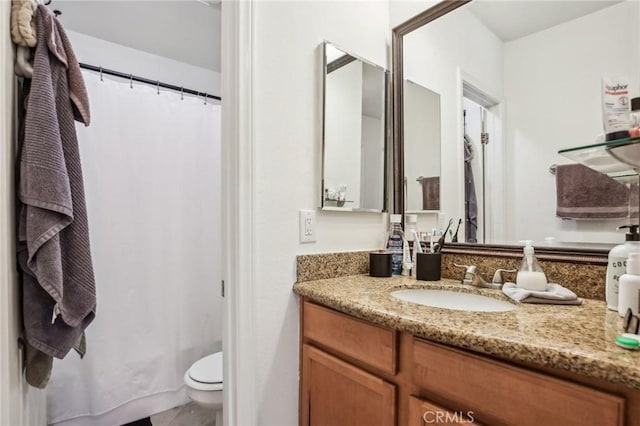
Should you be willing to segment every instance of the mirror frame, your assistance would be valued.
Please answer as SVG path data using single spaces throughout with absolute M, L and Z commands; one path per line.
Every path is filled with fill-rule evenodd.
M 393 167 L 393 212 L 402 215 L 403 225 L 405 220 L 404 204 L 405 200 L 404 185 L 404 122 L 403 103 L 404 99 L 403 86 L 404 79 L 403 62 L 403 39 L 406 35 L 472 1 L 473 0 L 444 0 L 432 7 L 410 18 L 392 29 L 392 91 L 393 115 L 392 119 L 393 129 L 392 135 Z M 542 260 L 561 261 L 602 265 L 607 265 L 608 249 L 591 249 L 536 246 L 536 256 Z M 522 257 L 522 247 L 512 245 L 453 243 L 447 243 L 441 252 L 452 254 L 507 257 Z
M 391 104 L 392 92 L 390 71 L 385 67 L 378 65 L 351 52 L 332 42 L 325 39 L 320 45 L 322 69 L 321 88 L 321 118 L 320 122 L 321 128 L 321 152 L 320 179 L 321 181 L 319 209 L 323 211 L 382 213 L 388 212 L 390 203 L 389 199 L 390 195 L 389 180 L 391 175 L 389 169 L 392 138 L 391 129 L 392 124 L 391 109 Z M 381 209 L 353 208 L 335 208 L 331 206 L 325 206 L 324 192 L 325 186 L 324 178 L 325 168 L 325 159 L 326 143 L 325 139 L 326 99 L 326 86 L 327 70 L 326 48 L 328 43 L 348 55 L 366 64 L 382 70 L 384 77 L 384 98 L 383 102 L 384 112 L 384 121 L 383 140 L 384 144 L 383 163 L 383 172 L 382 205 Z

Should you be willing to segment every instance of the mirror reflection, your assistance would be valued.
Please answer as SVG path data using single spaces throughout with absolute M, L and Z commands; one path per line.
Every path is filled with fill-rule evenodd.
M 414 213 L 440 210 L 440 130 L 440 95 L 410 80 L 404 80 L 404 142 L 405 150 L 404 161 L 405 183 L 405 212 Z
M 403 77 L 441 95 L 441 156 L 443 165 L 440 182 L 440 214 L 420 214 L 419 228 L 428 229 L 461 218 L 466 225 L 461 241 L 509 245 L 528 238 L 549 245 L 565 246 L 586 243 L 621 243 L 625 235 L 615 230 L 619 225 L 637 221 L 637 215 L 630 217 L 632 209 L 615 206 L 622 214 L 573 218 L 559 213 L 567 206 L 558 206 L 559 194 L 574 194 L 574 207 L 582 210 L 585 197 L 595 211 L 611 209 L 593 191 L 560 185 L 572 185 L 581 178 L 560 180 L 550 172 L 573 162 L 557 153 L 562 149 L 592 144 L 603 134 L 601 92 L 601 77 L 609 72 L 628 76 L 630 97 L 640 97 L 640 63 L 638 30 L 640 5 L 638 1 L 502 2 L 476 0 L 405 35 L 403 41 Z M 407 190 L 406 210 L 414 210 L 422 195 Z M 416 155 L 411 144 L 405 142 L 404 163 Z M 625 205 L 637 206 L 637 199 L 631 195 Z M 615 181 L 615 185 L 630 189 L 626 181 Z M 408 184 L 412 178 L 406 173 Z
M 385 69 L 361 59 L 326 41 L 323 45 L 323 79 L 324 83 L 322 192 L 322 209 L 327 210 L 356 211 L 383 211 L 385 207 L 385 159 L 386 137 L 386 99 L 387 73 Z

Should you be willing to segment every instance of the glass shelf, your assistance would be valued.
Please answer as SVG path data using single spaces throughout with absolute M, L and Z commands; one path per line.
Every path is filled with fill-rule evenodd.
M 636 179 L 640 170 L 640 138 L 627 138 L 594 144 L 559 150 L 558 153 L 563 156 L 616 179 L 625 181 L 628 180 Z

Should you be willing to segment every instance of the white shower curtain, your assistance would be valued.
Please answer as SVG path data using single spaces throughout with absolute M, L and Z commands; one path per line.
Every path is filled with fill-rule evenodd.
M 81 360 L 73 351 L 63 360 L 55 360 L 53 375 L 47 390 L 48 423 L 71 425 L 120 425 L 187 402 L 183 386 L 183 374 L 193 362 L 212 352 L 221 340 L 222 302 L 220 291 L 221 174 L 220 169 L 220 105 L 205 104 L 202 98 L 188 97 L 146 86 L 104 79 L 90 73 L 84 73 L 91 103 L 92 123 L 88 128 L 78 127 L 98 297 L 97 317 L 87 330 L 87 355 Z

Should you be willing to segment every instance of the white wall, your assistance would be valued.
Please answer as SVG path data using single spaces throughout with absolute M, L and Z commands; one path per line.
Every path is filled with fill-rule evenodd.
M 441 129 L 440 96 L 436 93 L 424 87 L 410 81 L 404 81 L 404 142 L 405 150 L 412 153 L 404 157 L 404 172 L 407 179 L 406 196 L 406 210 L 411 213 L 423 210 L 423 196 L 422 184 L 416 180 L 419 176 L 428 177 L 439 176 L 441 172 Z
M 362 118 L 362 143 L 361 152 L 362 158 L 361 186 L 360 203 L 362 208 L 378 209 L 382 209 L 384 195 L 382 189 L 384 186 L 384 162 L 385 154 L 383 141 L 385 136 L 384 119 L 363 115 Z
M 502 98 L 502 42 L 477 19 L 463 7 L 452 12 L 436 20 L 404 37 L 404 77 L 440 94 L 441 98 L 442 124 L 441 141 L 441 213 L 438 227 L 442 226 L 444 221 L 451 217 L 457 222 L 457 218 L 464 217 L 463 145 L 462 96 L 461 82 L 458 77 L 461 73 L 465 75 L 486 92 L 497 98 Z M 420 214 L 418 221 L 418 229 L 424 231 L 436 225 L 436 214 Z M 401 2 L 392 2 L 391 7 L 393 16 L 406 16 L 404 9 L 408 8 L 413 11 L 414 5 Z M 461 242 L 464 235 L 459 234 Z
M 10 5 L 9 1 L 0 1 L 0 21 L 4 30 L 0 34 L 0 212 L 0 286 L 0 425 L 21 426 L 30 426 L 45 425 L 45 404 L 44 392 L 27 385 L 22 376 L 22 352 L 18 346 L 18 338 L 21 328 L 18 274 L 16 268 L 15 245 L 15 224 L 14 217 L 15 213 L 14 172 L 15 159 L 14 136 L 15 124 L 14 120 L 15 80 L 13 73 L 13 50 L 8 29 Z
M 354 61 L 333 71 L 326 76 L 325 119 L 324 187 L 338 192 L 340 185 L 347 185 L 346 198 L 348 202 L 345 207 L 360 208 L 362 126 L 360 125 L 362 118 L 363 68 L 362 61 Z
M 253 203 L 255 256 L 253 278 L 255 315 L 256 399 L 259 425 L 298 425 L 298 362 L 299 314 L 297 297 L 292 293 L 292 285 L 295 281 L 295 258 L 297 254 L 370 249 L 381 246 L 387 221 L 386 214 L 329 212 L 317 211 L 317 243 L 303 245 L 298 242 L 298 209 L 318 207 L 320 196 L 321 114 L 321 58 L 319 46 L 324 38 L 375 63 L 386 66 L 389 29 L 388 3 L 384 2 L 255 2 L 253 8 L 253 101 L 253 135 L 254 187 L 251 191 Z
M 640 67 L 638 19 L 640 15 L 640 3 L 631 0 L 555 27 L 505 44 L 504 61 L 506 119 L 507 173 L 513 183 L 508 189 L 508 217 L 512 218 L 508 238 L 512 240 L 529 239 L 540 240 L 548 236 L 567 242 L 616 242 L 624 240 L 621 232 L 615 233 L 615 226 L 628 221 L 564 221 L 555 217 L 555 179 L 547 169 L 552 165 L 572 162 L 557 154 L 559 149 L 594 143 L 597 135 L 603 133 L 600 90 L 602 73 L 624 72 L 628 74 L 632 97 L 640 95 L 639 74 Z M 547 100 L 552 97 L 557 100 L 552 103 Z
M 221 92 L 221 82 L 220 73 L 210 70 L 131 48 L 73 31 L 66 31 L 69 37 L 79 62 L 106 68 L 155 80 L 198 91 L 204 91 L 210 94 L 220 96 Z

